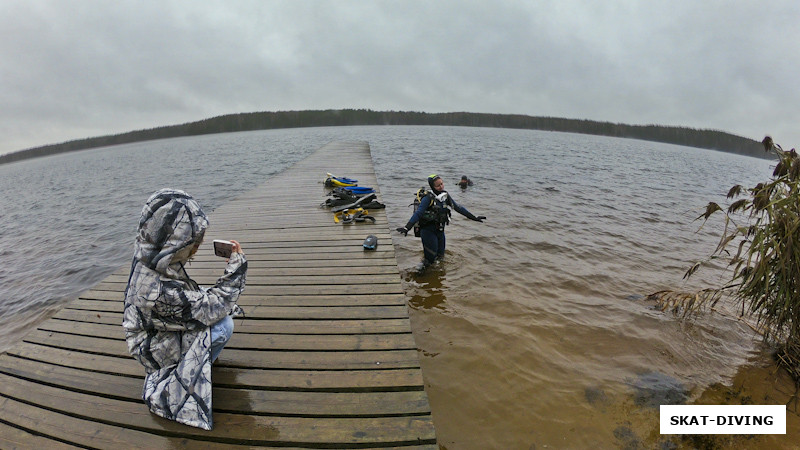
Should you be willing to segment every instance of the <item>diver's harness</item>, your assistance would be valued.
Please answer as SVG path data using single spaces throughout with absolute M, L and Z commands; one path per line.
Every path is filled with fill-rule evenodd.
M 449 198 L 447 192 L 437 195 L 423 187 L 419 189 L 415 195 L 414 201 L 410 206 L 414 206 L 415 213 L 424 197 L 430 196 L 430 204 L 417 223 L 413 225 L 414 237 L 420 237 L 420 227 L 425 227 L 435 225 L 438 231 L 443 231 L 446 225 L 450 223 L 449 219 L 452 214 L 451 210 L 446 206 L 449 202 Z

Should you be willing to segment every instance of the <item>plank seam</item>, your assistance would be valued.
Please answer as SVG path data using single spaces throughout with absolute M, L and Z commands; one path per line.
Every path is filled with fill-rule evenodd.
M 92 449 L 89 447 L 65 440 L 63 438 L 42 433 L 36 430 L 31 429 L 17 424 L 12 423 L 0 417 L 0 423 L 2 423 L 16 429 L 21 430 L 35 436 L 42 437 L 54 441 L 60 442 L 64 444 L 86 449 Z
M 124 428 L 159 436 L 198 441 L 220 443 L 236 445 L 267 445 L 275 447 L 300 447 L 312 449 L 359 449 L 388 448 L 419 445 L 428 445 L 436 443 L 435 439 L 423 439 L 400 441 L 389 441 L 356 443 L 340 442 L 336 443 L 280 441 L 242 438 L 238 439 L 199 434 L 191 434 L 192 430 L 184 432 L 164 430 L 159 430 L 131 424 L 124 424 Z M 0 393 L 0 397 L 7 398 L 34 407 L 70 417 L 114 427 L 120 427 L 120 424 L 110 420 L 97 418 L 41 405 L 13 396 Z M 76 445 L 71 442 L 55 439 L 71 445 Z M 43 437 L 52 438 L 49 436 L 43 435 Z
M 428 411 L 397 413 L 348 414 L 275 413 L 256 411 L 245 411 L 230 409 L 219 409 L 215 408 L 213 412 L 218 412 L 235 415 L 274 417 L 315 418 L 338 418 L 359 419 L 401 417 L 413 417 L 428 416 L 432 413 Z M 105 398 L 140 405 L 145 405 L 141 399 L 133 400 L 127 397 L 104 393 L 100 393 L 67 385 L 46 381 L 16 372 L 0 368 L 0 372 L 10 377 L 27 381 L 34 384 L 38 384 L 70 392 L 74 392 L 94 397 Z M 228 389 L 274 392 L 303 392 L 303 391 L 283 389 L 261 389 L 236 387 Z M 378 391 L 373 390 L 359 393 L 374 393 L 417 392 L 421 390 L 400 390 Z M 313 393 L 357 393 L 354 391 L 347 390 L 333 391 L 326 391 L 314 390 Z M 13 399 L 17 401 L 23 401 L 18 398 Z M 0 394 L 10 398 L 14 397 Z M 217 386 L 218 389 L 225 386 Z

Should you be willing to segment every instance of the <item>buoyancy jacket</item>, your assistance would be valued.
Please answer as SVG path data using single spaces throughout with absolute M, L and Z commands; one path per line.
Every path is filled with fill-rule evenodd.
M 165 418 L 208 430 L 213 428 L 211 368 L 210 352 L 211 344 L 210 326 L 230 314 L 236 315 L 241 311 L 236 302 L 245 285 L 247 263 L 243 254 L 234 252 L 229 259 L 223 276 L 211 288 L 201 288 L 189 277 L 184 268 L 194 246 L 200 242 L 208 224 L 208 220 L 197 202 L 182 190 L 163 189 L 153 194 L 146 203 L 141 214 L 130 276 L 125 293 L 123 325 L 130 354 L 145 367 L 146 374 L 142 397 L 153 413 Z
M 449 224 L 449 217 L 451 216 L 450 207 L 457 212 L 472 220 L 476 220 L 476 217 L 464 207 L 454 201 L 450 195 L 444 191 L 438 194 L 430 193 L 422 198 L 418 207 L 406 225 L 406 229 L 411 229 L 417 222 L 422 228 L 433 227 L 443 230 L 446 225 Z M 447 194 L 442 202 L 437 196 L 441 196 L 442 193 Z

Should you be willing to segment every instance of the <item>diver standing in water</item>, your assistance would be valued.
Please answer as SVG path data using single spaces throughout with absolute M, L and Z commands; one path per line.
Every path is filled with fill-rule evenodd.
M 406 236 L 416 223 L 419 223 L 420 235 L 422 241 L 424 253 L 423 268 L 433 263 L 436 259 L 444 256 L 445 248 L 445 237 L 444 228 L 448 224 L 451 212 L 448 206 L 457 212 L 474 221 L 482 222 L 487 218 L 483 216 L 475 216 L 465 208 L 454 201 L 444 189 L 444 181 L 436 174 L 428 176 L 428 183 L 432 191 L 422 198 L 418 207 L 404 228 L 399 226 L 396 230 Z

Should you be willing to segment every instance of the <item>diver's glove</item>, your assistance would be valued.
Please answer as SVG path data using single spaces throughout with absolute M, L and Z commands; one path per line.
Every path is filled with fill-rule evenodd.
M 405 227 L 399 227 L 395 229 L 397 230 L 396 231 L 404 235 L 405 236 L 407 236 L 408 232 L 408 229 Z
M 482 222 L 487 218 L 484 216 L 474 216 L 472 213 L 466 212 L 464 215 L 469 219 L 475 221 Z

